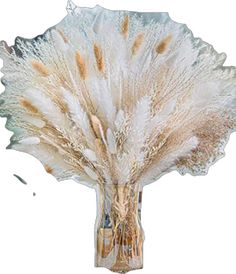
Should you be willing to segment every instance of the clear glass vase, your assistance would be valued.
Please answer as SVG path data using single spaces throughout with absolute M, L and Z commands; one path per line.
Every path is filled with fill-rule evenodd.
M 143 247 L 144 235 L 141 223 L 142 188 L 136 184 L 126 184 L 122 185 L 118 184 L 110 185 L 105 184 L 97 186 L 96 193 L 97 191 L 97 216 L 95 228 L 95 247 L 96 251 L 95 258 L 95 265 L 98 267 L 104 267 L 110 269 L 111 271 L 123 273 L 127 272 L 131 270 L 139 269 L 143 267 Z

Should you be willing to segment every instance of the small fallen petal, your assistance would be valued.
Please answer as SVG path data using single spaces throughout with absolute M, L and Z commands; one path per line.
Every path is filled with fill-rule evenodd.
M 14 174 L 12 175 L 17 178 L 20 182 L 26 185 L 27 185 L 27 182 L 18 175 Z

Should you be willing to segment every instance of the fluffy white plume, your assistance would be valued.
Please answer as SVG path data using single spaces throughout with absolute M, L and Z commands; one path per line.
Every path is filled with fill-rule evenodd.
M 27 137 L 29 138 L 25 138 L 21 140 L 19 140 L 19 143 L 25 145 L 36 145 L 40 143 L 40 139 L 37 137 Z
M 108 128 L 107 131 L 107 140 L 109 151 L 112 154 L 116 154 L 116 141 L 114 136 L 110 128 Z
M 21 118 L 26 122 L 35 126 L 39 128 L 43 128 L 46 125 L 44 121 L 35 117 L 33 117 L 29 115 L 25 114 L 27 115 L 25 115 Z
M 84 170 L 90 178 L 96 181 L 98 178 L 97 174 L 90 168 L 86 166 L 85 165 Z
M 93 153 L 95 152 L 89 149 L 85 149 L 84 152 L 84 154 L 90 161 L 95 162 L 97 160 L 96 155 L 97 154 Z

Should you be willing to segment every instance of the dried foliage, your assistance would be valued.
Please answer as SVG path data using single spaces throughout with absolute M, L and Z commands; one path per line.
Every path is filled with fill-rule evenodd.
M 104 190 L 106 185 L 127 186 L 137 185 L 141 187 L 154 181 L 167 172 L 177 170 L 182 174 L 188 172 L 194 175 L 205 174 L 210 166 L 224 154 L 223 150 L 229 135 L 236 128 L 236 69 L 232 67 L 224 67 L 225 54 L 219 54 L 208 44 L 199 39 L 194 38 L 190 30 L 184 25 L 172 21 L 166 13 L 143 13 L 120 11 L 110 11 L 97 6 L 93 9 L 79 8 L 69 2 L 68 8 L 69 14 L 62 22 L 46 31 L 43 35 L 31 40 L 17 38 L 14 46 L 10 47 L 3 41 L 0 47 L 0 55 L 4 62 L 2 82 L 7 89 L 0 97 L 0 115 L 8 118 L 6 127 L 13 131 L 10 148 L 29 153 L 36 157 L 44 164 L 46 171 L 60 180 L 71 178 L 82 181 L 93 187 L 98 185 Z M 122 194 L 117 190 L 116 195 L 120 198 L 112 198 L 116 203 L 113 214 L 114 225 L 122 223 L 129 214 L 125 204 L 136 197 L 126 195 L 133 192 L 132 188 Z

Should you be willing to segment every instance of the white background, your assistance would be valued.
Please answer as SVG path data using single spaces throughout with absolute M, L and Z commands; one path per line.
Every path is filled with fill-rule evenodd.
M 11 133 L 4 129 L 5 120 L 1 118 L 0 123 L 0 274 L 47 274 L 110 273 L 105 269 L 94 268 L 94 224 L 96 211 L 95 191 L 70 181 L 59 183 L 51 176 L 46 173 L 40 163 L 29 155 L 4 149 L 8 144 Z M 232 134 L 226 149 L 226 156 L 210 168 L 209 175 L 202 177 L 181 176 L 175 172 L 166 175 L 154 184 L 145 187 L 143 200 L 142 221 L 146 236 L 144 251 L 144 269 L 136 273 L 183 274 L 236 274 L 236 268 L 236 156 L 236 134 Z M 79 6 L 92 6 L 99 4 L 107 8 L 146 11 L 168 11 L 175 21 L 187 23 L 195 35 L 214 45 L 215 49 L 220 52 L 225 51 L 228 56 L 226 65 L 236 65 L 236 22 L 234 1 L 182 1 L 128 0 L 124 1 L 104 0 L 74 0 Z M 28 38 L 34 37 L 60 21 L 66 14 L 66 0 L 42 0 L 38 1 L 26 0 L 0 0 L 0 39 L 4 39 L 11 45 L 17 35 Z M 20 183 L 13 176 L 15 172 L 28 182 L 27 186 Z

